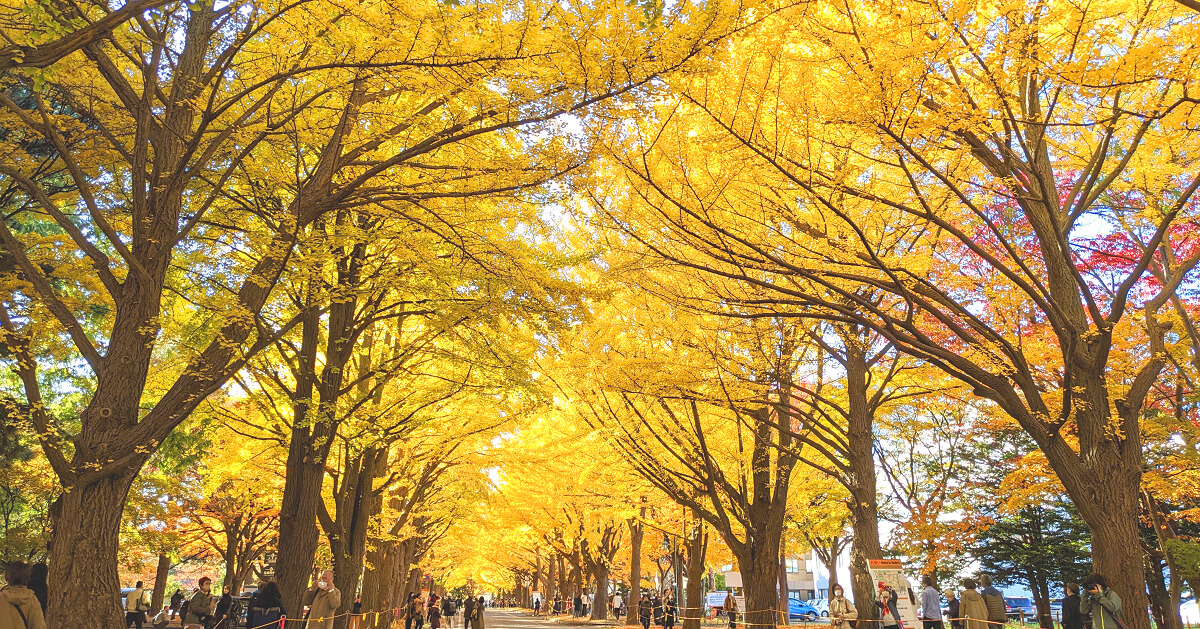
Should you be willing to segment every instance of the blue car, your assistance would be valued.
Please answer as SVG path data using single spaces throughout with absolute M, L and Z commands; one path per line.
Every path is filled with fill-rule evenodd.
M 820 615 L 816 608 L 809 604 L 796 599 L 789 598 L 789 617 L 795 619 L 804 619 L 808 621 L 816 621 Z

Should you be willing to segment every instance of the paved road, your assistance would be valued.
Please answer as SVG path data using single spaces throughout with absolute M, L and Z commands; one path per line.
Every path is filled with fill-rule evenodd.
M 488 609 L 485 613 L 484 629 L 555 629 L 556 627 L 615 626 L 616 620 L 587 622 L 574 620 L 568 617 L 558 617 L 553 620 L 545 616 L 533 617 L 531 612 L 517 609 Z M 457 625 L 455 629 L 460 629 Z

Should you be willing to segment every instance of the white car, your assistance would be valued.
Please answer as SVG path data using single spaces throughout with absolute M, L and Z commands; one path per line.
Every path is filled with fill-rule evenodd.
M 822 598 L 810 600 L 808 603 L 818 611 L 822 617 L 828 617 L 829 615 L 828 609 L 829 605 L 828 599 Z

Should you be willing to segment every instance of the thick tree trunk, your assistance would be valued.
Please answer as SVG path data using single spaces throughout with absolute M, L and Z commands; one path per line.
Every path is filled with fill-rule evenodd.
M 171 562 L 169 556 L 159 553 L 151 602 L 151 609 L 156 610 L 161 608 L 164 601 Z
M 1140 491 L 1141 469 L 1128 461 L 1122 461 L 1114 446 L 1102 446 L 1085 470 L 1076 454 L 1073 462 L 1063 462 L 1063 452 L 1047 453 L 1059 477 L 1092 534 L 1093 571 L 1106 577 L 1123 602 L 1122 620 L 1131 629 L 1150 629 L 1146 588 L 1142 544 L 1137 526 L 1140 520 Z M 1140 462 L 1140 452 L 1133 458 Z
M 367 555 L 362 591 L 363 609 L 368 612 L 378 611 L 393 606 L 390 598 L 393 581 L 392 577 L 397 559 L 397 549 L 398 543 L 394 540 L 376 542 Z M 363 629 L 376 629 L 373 616 L 369 620 L 364 618 Z
M 742 611 L 745 625 L 749 628 L 774 626 L 776 619 L 778 600 L 777 590 L 778 578 L 778 538 L 774 544 L 768 542 L 747 557 L 739 557 L 739 569 L 743 581 L 746 609 Z
M 593 572 L 596 587 L 592 605 L 591 616 L 591 620 L 607 620 L 608 602 L 608 592 L 610 573 L 610 568 L 606 565 L 600 563 Z
M 705 557 L 707 548 L 707 535 L 698 514 L 694 514 L 697 523 L 693 528 L 688 544 L 686 597 L 680 601 L 680 611 L 683 629 L 700 629 L 703 612 L 703 586 Z
M 626 598 L 628 599 L 627 607 L 631 610 L 636 610 L 636 605 L 641 593 L 641 571 L 642 546 L 644 534 L 644 530 L 640 520 L 631 519 L 628 524 L 630 530 L 631 548 L 630 571 L 630 580 L 629 591 Z M 632 626 L 640 625 L 636 612 L 626 614 L 626 626 Z
M 100 629 L 119 629 L 124 627 L 117 569 L 118 537 L 124 504 L 137 469 L 126 468 L 121 474 L 110 475 L 71 488 L 56 501 L 51 510 L 53 535 L 49 553 L 47 626 L 51 629 L 73 629 L 81 627 Z
M 862 349 L 847 336 L 847 354 L 846 367 L 848 412 L 847 435 L 847 460 L 849 471 L 846 484 L 850 495 L 849 508 L 853 530 L 851 553 L 851 564 L 853 595 L 859 618 L 873 621 L 879 617 L 877 607 L 873 604 L 876 589 L 870 577 L 868 560 L 883 558 L 879 535 L 876 469 L 874 462 L 873 414 L 869 406 L 867 394 L 868 367 Z
M 319 531 L 317 516 L 324 477 L 324 459 L 317 460 L 306 439 L 294 435 L 285 468 L 285 483 L 280 514 L 279 542 L 276 569 L 276 580 L 283 597 L 284 609 L 301 609 L 301 599 L 314 570 L 314 557 L 319 541 Z

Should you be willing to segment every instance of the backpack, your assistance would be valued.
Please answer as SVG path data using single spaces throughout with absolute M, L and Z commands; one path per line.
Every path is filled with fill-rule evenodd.
M 270 623 L 276 623 L 283 618 L 282 608 L 278 607 L 264 608 L 255 607 L 251 609 L 254 611 L 253 618 L 253 627 L 258 627 Z
M 452 600 L 447 600 L 446 607 L 446 614 L 452 616 L 456 614 L 457 610 L 456 603 Z

